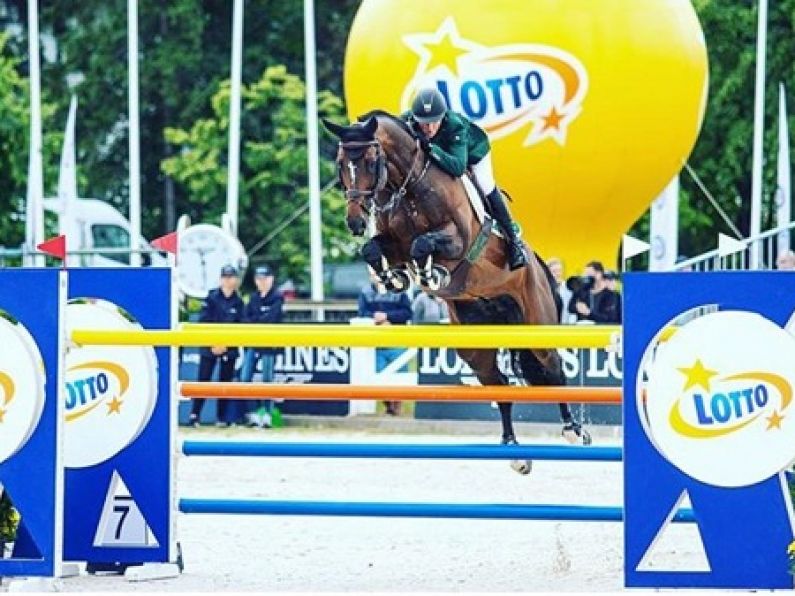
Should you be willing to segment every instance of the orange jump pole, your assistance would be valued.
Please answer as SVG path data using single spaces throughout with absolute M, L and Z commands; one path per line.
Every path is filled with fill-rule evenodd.
M 622 391 L 620 387 L 551 387 L 432 385 L 410 386 L 371 386 L 332 384 L 291 384 L 191 382 L 184 382 L 179 385 L 182 397 L 202 398 L 247 399 L 280 398 L 298 400 L 364 400 L 477 402 L 500 401 L 540 403 L 567 403 L 622 404 Z

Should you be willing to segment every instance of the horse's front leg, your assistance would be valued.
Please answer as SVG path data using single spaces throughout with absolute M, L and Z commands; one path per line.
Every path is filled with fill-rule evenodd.
M 413 241 L 410 250 L 410 254 L 416 273 L 419 284 L 433 291 L 443 288 L 450 282 L 450 271 L 442 265 L 434 263 L 434 258 L 449 260 L 459 259 L 463 256 L 464 246 L 460 237 L 456 232 L 455 224 L 451 222 L 446 226 L 418 236 Z
M 378 234 L 367 241 L 361 250 L 361 254 L 370 268 L 377 276 L 388 291 L 398 293 L 406 291 L 410 285 L 410 278 L 404 269 L 395 269 L 389 264 L 398 262 L 397 246 L 393 239 L 383 234 Z

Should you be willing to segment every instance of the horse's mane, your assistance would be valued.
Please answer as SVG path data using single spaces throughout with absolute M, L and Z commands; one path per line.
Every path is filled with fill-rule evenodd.
M 360 122 L 364 122 L 372 117 L 381 117 L 391 122 L 413 138 L 414 138 L 414 133 L 406 122 L 402 119 L 384 110 L 376 109 L 362 115 L 356 119 Z

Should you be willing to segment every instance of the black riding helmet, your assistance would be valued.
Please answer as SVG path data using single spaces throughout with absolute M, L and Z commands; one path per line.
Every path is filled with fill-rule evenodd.
M 438 122 L 443 118 L 448 108 L 444 97 L 438 89 L 434 88 L 425 88 L 419 90 L 412 103 L 411 110 L 413 118 L 418 122 L 425 123 Z

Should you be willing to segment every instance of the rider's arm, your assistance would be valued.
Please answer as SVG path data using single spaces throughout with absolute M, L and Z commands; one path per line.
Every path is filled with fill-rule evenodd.
M 363 289 L 360 293 L 358 299 L 358 311 L 357 313 L 359 317 L 373 317 L 374 311 L 372 305 L 368 299 L 367 294 L 367 290 Z
M 205 323 L 218 322 L 219 318 L 217 312 L 215 301 L 215 291 L 210 291 L 204 301 L 199 316 L 199 322 Z
M 453 176 L 458 177 L 462 176 L 465 171 L 467 163 L 467 141 L 465 132 L 456 132 L 451 138 L 451 140 L 444 149 L 439 145 L 431 141 L 429 156 L 436 163 L 444 170 Z

